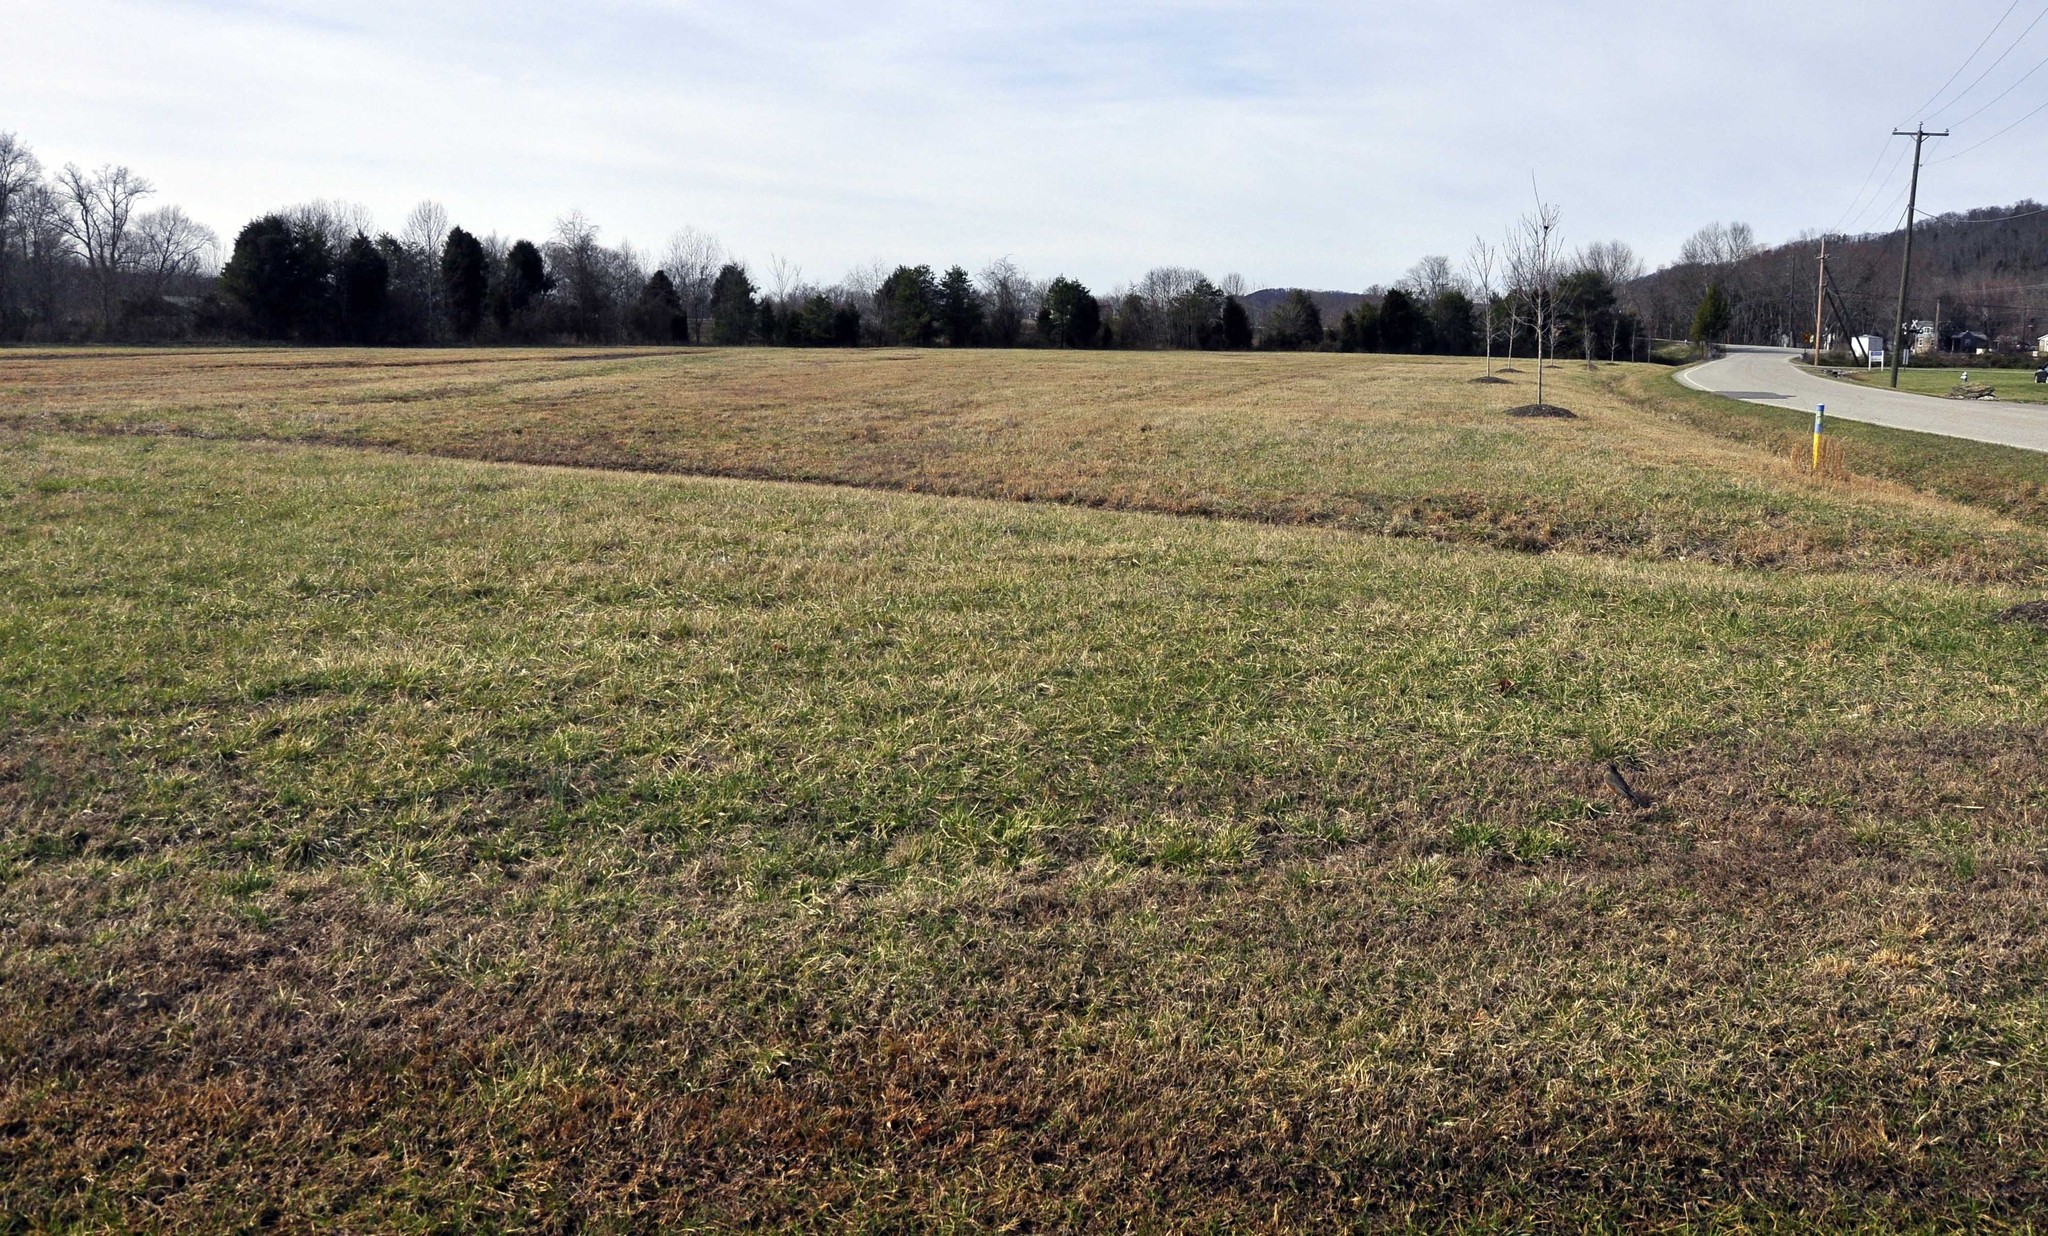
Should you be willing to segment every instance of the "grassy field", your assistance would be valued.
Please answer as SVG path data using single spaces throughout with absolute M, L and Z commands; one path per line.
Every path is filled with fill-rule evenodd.
M 1966 371 L 1973 385 L 1992 386 L 2001 402 L 2048 402 L 2048 384 L 2036 383 L 2033 369 L 1953 368 L 1901 368 L 1899 390 L 1937 396 L 1948 396 Z M 1840 380 L 1889 388 L 1890 378 L 1888 370 L 1843 369 Z
M 1692 398 L 1649 369 L 1555 374 L 1579 422 L 1505 419 L 1527 390 L 1469 385 L 1470 365 L 1364 357 L 260 353 L 0 354 L 0 1229 L 111 1228 L 970 1230 L 2029 1226 L 2048 1205 L 2048 632 L 1998 616 L 2044 591 L 2043 463 L 2021 454 L 1871 431 L 1850 442 L 1850 480 L 1805 479 L 1770 411 Z M 1613 759 L 1650 801 L 1631 809 L 1602 784 Z
M 335 443 L 466 458 L 798 481 L 1327 527 L 1530 551 L 1556 550 L 1805 569 L 1872 567 L 1956 579 L 2021 580 L 2041 571 L 2044 541 L 1950 504 L 1935 509 L 1875 480 L 1818 491 L 1803 477 L 1792 432 L 1775 462 L 1672 410 L 1667 372 L 1655 368 L 1557 369 L 1579 421 L 1528 422 L 1502 417 L 1502 410 L 1534 401 L 1533 373 L 1497 386 L 1474 385 L 1470 362 L 1319 355 L 1054 354 L 1009 352 L 530 352 L 312 353 L 275 350 L 232 353 L 15 354 L 0 388 L 0 428 Z M 2015 513 L 2048 531 L 2048 474 L 2028 460 Z

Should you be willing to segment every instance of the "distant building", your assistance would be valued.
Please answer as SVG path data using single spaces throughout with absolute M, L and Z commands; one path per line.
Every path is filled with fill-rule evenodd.
M 1991 338 L 1979 332 L 1966 330 L 1950 336 L 1947 349 L 1952 352 L 1974 354 L 1988 350 L 1991 345 Z
M 1851 336 L 1850 341 L 1851 351 L 1857 359 L 1867 362 L 1884 358 L 1886 350 L 1883 337 L 1875 334 Z
M 2043 336 L 2037 340 L 2035 351 L 2040 355 L 2048 355 L 2048 336 Z

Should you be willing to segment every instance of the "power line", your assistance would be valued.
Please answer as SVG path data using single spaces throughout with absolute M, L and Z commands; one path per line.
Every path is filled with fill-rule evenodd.
M 1869 189 L 1878 168 L 1882 163 L 1886 154 L 1891 148 L 1888 141 L 1881 147 L 1851 203 L 1832 231 L 1838 233 L 1842 232 L 1851 215 L 1863 201 L 1865 191 Z
M 1991 65 L 1958 94 L 1934 113 L 1928 120 L 1935 119 L 1965 98 L 2017 49 L 2048 14 L 2048 7 L 2043 10 L 2017 39 L 2013 40 Z
M 1958 68 L 1952 76 L 1919 108 L 1915 110 L 1915 115 L 1922 115 L 1956 81 L 1988 44 L 2005 22 L 2019 6 L 2021 0 L 2014 0 L 2011 5 L 1987 33 L 1983 40 Z
M 1941 215 L 1923 214 L 1931 223 L 1943 226 L 1966 226 L 2013 221 L 2048 214 L 2048 207 L 1999 217 L 1978 219 L 1951 217 L 1954 213 Z
M 1904 156 L 1903 149 L 1867 203 L 1865 196 L 1888 149 L 1888 145 L 1881 147 L 1850 204 L 1832 231 L 1838 233 L 1844 232 L 1852 220 L 1858 223 L 1868 214 L 1869 205 L 1879 198 L 1903 164 Z M 1936 102 L 1964 73 L 2018 8 L 2023 0 L 2013 0 L 2008 8 L 1994 24 L 1980 43 L 1949 78 L 1918 110 L 1924 112 Z M 1940 110 L 1945 111 L 1965 97 L 2017 47 L 2043 18 L 2048 18 L 2048 8 L 2028 28 L 1989 68 Z M 2043 66 L 2048 66 L 2048 60 L 2045 60 L 2004 92 L 1971 115 L 1971 120 L 2008 95 Z
M 1894 197 L 1884 212 L 1878 218 L 1890 217 L 1904 205 L 1910 191 L 1910 186 L 1902 187 L 1898 195 Z M 1898 217 L 1900 221 L 1895 227 L 1904 226 L 1904 216 L 1901 212 Z
M 1936 161 L 1935 164 L 1945 163 L 1964 157 L 2014 130 L 2048 109 L 2048 102 L 2040 106 L 1993 135 L 1955 154 Z
M 1903 165 L 1909 151 L 1902 147 L 1892 166 L 1864 206 L 1855 216 L 1853 223 L 1860 225 L 1877 203 Z M 1890 214 L 1904 198 L 1904 189 L 1885 211 L 1880 214 L 1880 218 Z
M 2044 58 L 2025 74 L 2010 85 L 2004 91 L 1960 121 L 1955 122 L 1955 126 L 1959 128 L 1968 124 L 2008 96 L 2043 68 L 2048 66 L 2048 58 Z

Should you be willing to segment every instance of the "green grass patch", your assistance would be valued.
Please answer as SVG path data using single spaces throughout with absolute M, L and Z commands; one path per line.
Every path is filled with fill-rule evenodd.
M 1465 450 L 1394 475 L 1419 494 L 1462 465 L 1505 511 L 1525 471 L 1586 500 L 1597 468 L 1673 452 L 1603 490 L 1664 549 L 1532 554 L 1465 533 L 1422 539 L 1088 506 L 1099 488 L 1046 503 L 520 466 L 160 433 L 9 433 L 0 446 L 0 1224 L 27 1228 L 224 1227 L 1293 1230 L 1548 1227 L 2024 1227 L 2048 1175 L 2048 1005 L 2048 634 L 1996 615 L 2037 592 L 2028 509 L 2003 500 L 2025 464 L 1872 433 L 1859 456 L 1884 482 L 1809 485 L 1776 464 L 1768 410 L 1702 404 L 1609 369 L 1573 389 L 1635 444 L 1503 438 L 1470 408 L 1431 412 L 1406 441 Z M 1157 476 L 1252 477 L 1265 493 L 1328 494 L 1369 484 L 1367 428 L 1245 406 L 1202 413 L 1156 456 Z M 438 376 L 421 399 L 355 354 L 276 353 L 300 365 L 306 399 L 262 415 L 327 416 L 353 383 L 394 381 L 409 416 L 504 375 Z M 1781 557 L 1686 553 L 1770 509 Z M 977 421 L 944 441 L 996 434 L 950 475 L 997 476 L 1023 449 Z M 905 427 L 890 490 L 944 470 Z M 640 381 L 699 359 L 612 357 L 604 380 Z M 872 410 L 802 447 L 822 459 L 879 425 Z M 1602 779 L 1611 759 L 1649 801 L 1624 805 Z M 1057 422 L 1087 454 L 1111 433 Z M 1944 567 L 1973 538 L 2004 546 Z

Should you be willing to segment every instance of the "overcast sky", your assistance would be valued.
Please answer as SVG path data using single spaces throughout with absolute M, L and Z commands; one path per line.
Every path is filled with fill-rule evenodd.
M 1702 222 L 1745 219 L 1768 241 L 1819 228 L 1884 229 L 1899 219 L 1907 169 L 1882 180 L 1909 142 L 1885 143 L 2009 15 L 1943 99 L 1990 75 L 1936 120 L 1959 127 L 1930 157 L 1960 152 L 2047 103 L 2048 42 L 2048 0 L 1670 5 L 1640 0 L 1338 3 L 1111 0 L 554 0 L 0 0 L 0 126 L 30 142 L 46 165 L 126 163 L 227 237 L 261 211 L 317 197 L 358 200 L 394 231 L 413 202 L 431 196 L 471 231 L 540 237 L 571 207 L 647 251 L 684 223 L 711 231 L 759 268 L 779 254 L 823 284 L 873 260 L 979 265 L 1007 253 L 1038 276 L 1068 272 L 1103 290 L 1169 262 L 1273 285 L 1356 288 L 1393 279 L 1425 252 L 1464 253 L 1476 233 L 1494 237 L 1529 204 L 1531 172 L 1564 211 L 1568 241 L 1623 238 L 1659 264 Z M 2047 111 L 1973 152 L 1927 170 L 1922 203 L 1935 212 L 2041 195 Z

